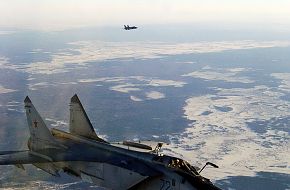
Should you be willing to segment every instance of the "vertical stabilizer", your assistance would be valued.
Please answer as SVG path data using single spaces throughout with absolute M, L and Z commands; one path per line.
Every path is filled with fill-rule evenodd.
M 79 135 L 85 137 L 104 142 L 104 140 L 100 138 L 96 135 L 95 131 L 85 111 L 77 95 L 76 94 L 71 98 L 70 109 L 70 123 L 69 125 L 70 129 L 69 129 L 71 134 Z
M 30 143 L 29 143 L 32 149 L 41 149 L 46 148 L 53 144 L 57 144 L 49 129 L 46 126 L 43 120 L 35 108 L 28 96 L 27 96 L 24 101 L 27 119 L 31 137 L 30 138 Z

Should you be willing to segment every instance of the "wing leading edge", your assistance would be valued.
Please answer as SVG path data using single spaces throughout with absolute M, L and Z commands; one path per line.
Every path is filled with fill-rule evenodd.
M 25 164 L 42 163 L 51 162 L 51 160 L 50 158 L 40 154 L 27 150 L 23 151 L 6 151 L 0 152 L 0 165 L 10 165 Z
M 24 164 L 32 164 L 46 171 L 43 164 L 51 164 L 59 162 L 71 162 L 75 161 L 88 162 L 104 162 L 103 160 L 99 160 L 92 157 L 85 157 L 87 156 L 82 157 L 77 154 L 65 153 L 59 153 L 55 152 L 52 159 L 46 155 L 35 152 L 28 150 L 24 151 L 4 151 L 0 152 L 0 165 L 10 165 L 21 166 Z M 159 176 L 161 173 L 149 166 L 145 164 L 139 164 L 136 162 L 132 162 L 133 160 L 129 157 L 121 159 L 116 159 L 108 158 L 107 163 L 133 171 L 145 176 Z M 47 172 L 54 175 L 58 172 Z

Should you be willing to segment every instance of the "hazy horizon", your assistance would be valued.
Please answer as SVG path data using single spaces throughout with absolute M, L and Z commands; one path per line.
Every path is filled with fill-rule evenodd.
M 191 1 L 185 0 L 179 1 L 175 0 L 163 1 L 165 0 L 150 1 L 140 0 L 132 2 L 127 0 L 119 1 L 114 0 L 100 1 L 82 0 L 84 1 L 45 0 L 39 1 L 29 0 L 25 1 L 18 0 L 0 1 L 0 28 L 34 29 L 41 30 L 62 30 L 74 28 L 116 26 L 121 26 L 124 24 L 147 25 L 198 24 L 210 25 L 215 24 L 225 27 L 243 28 L 262 27 L 275 30 L 290 31 L 290 14 L 289 12 L 290 2 L 285 0 L 273 1 L 263 1 L 259 0 L 247 1 L 231 1 L 227 0 L 215 1 L 210 0 L 202 1 Z

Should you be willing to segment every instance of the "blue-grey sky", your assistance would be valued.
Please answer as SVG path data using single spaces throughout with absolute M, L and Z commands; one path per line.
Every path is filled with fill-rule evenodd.
M 290 28 L 290 1 L 288 0 L 133 0 L 40 0 L 0 0 L 0 27 L 34 28 L 35 29 L 63 29 L 72 27 L 95 26 L 120 25 L 127 23 L 136 23 L 140 25 L 153 24 L 204 23 L 214 23 L 218 22 L 225 23 L 241 23 L 250 25 L 269 23 Z

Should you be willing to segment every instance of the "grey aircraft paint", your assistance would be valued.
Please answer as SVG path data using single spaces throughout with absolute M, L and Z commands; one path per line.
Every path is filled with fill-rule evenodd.
M 49 130 L 46 126 L 43 120 L 28 97 L 24 99 L 28 125 L 30 132 L 30 137 L 28 141 L 28 150 L 16 151 L 6 151 L 0 152 L 0 165 L 14 165 L 24 170 L 23 164 L 31 164 L 54 176 L 58 176 L 61 171 L 80 178 L 84 180 L 109 189 L 152 190 L 180 190 L 201 189 L 218 190 L 219 188 L 213 185 L 208 179 L 201 176 L 192 165 L 181 159 L 170 156 L 159 154 L 157 150 L 163 146 L 159 143 L 155 150 L 147 145 L 136 142 L 110 143 L 98 137 L 77 95 L 75 95 L 71 98 L 70 109 L 70 116 L 69 133 L 56 129 Z

